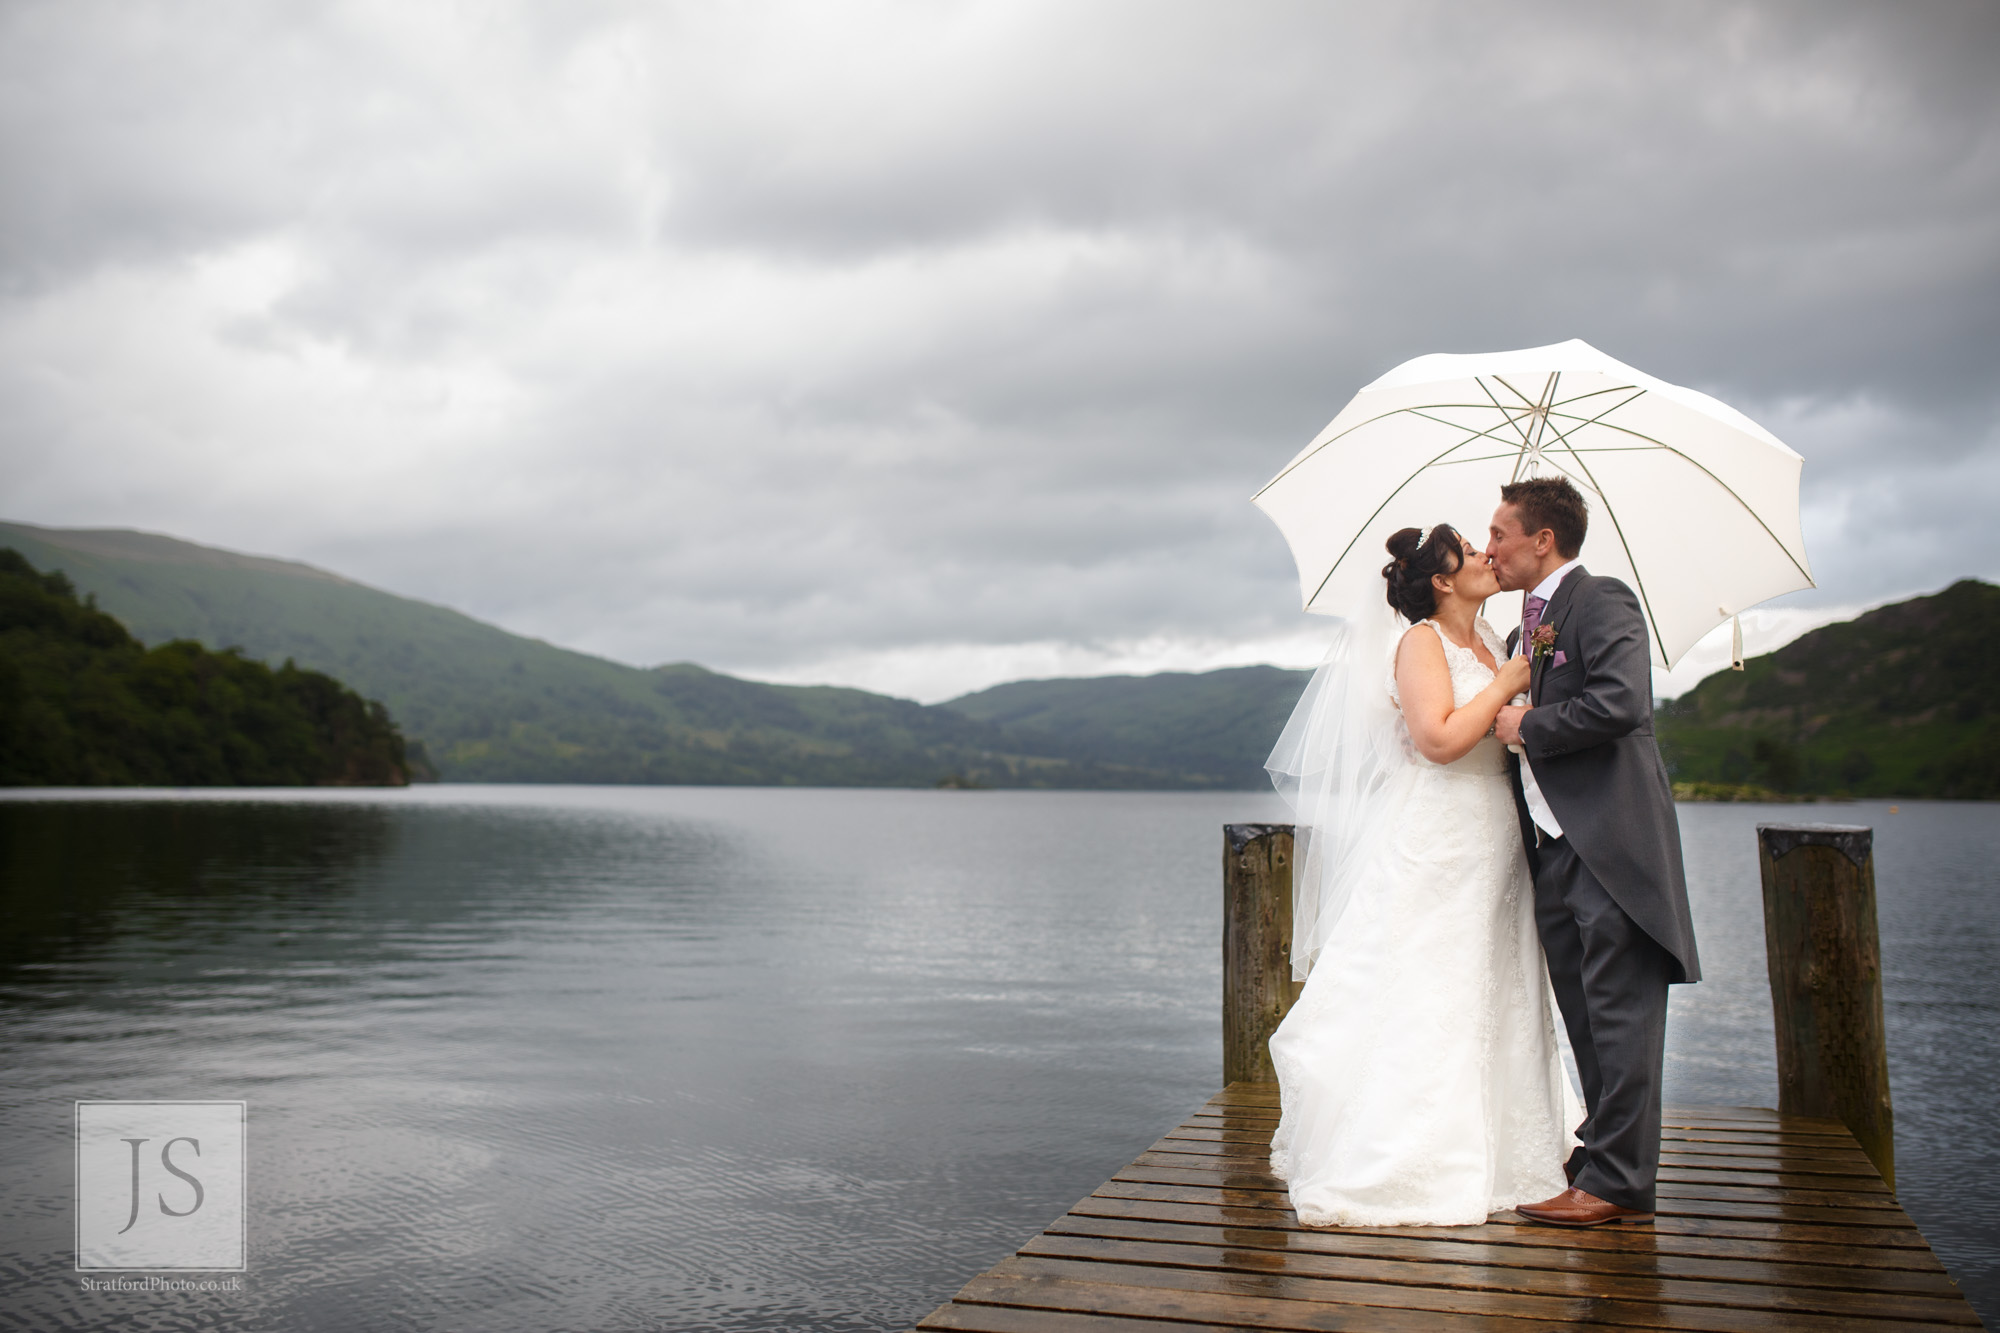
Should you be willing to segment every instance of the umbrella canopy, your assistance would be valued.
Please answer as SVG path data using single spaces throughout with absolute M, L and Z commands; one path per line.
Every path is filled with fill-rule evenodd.
M 1552 346 L 1491 354 L 1423 356 L 1405 363 L 1362 389 L 1328 426 L 1253 498 L 1282 531 L 1298 566 L 1305 610 L 1339 616 L 1380 600 L 1386 539 L 1399 529 L 1449 522 L 1480 546 L 1504 482 L 1535 476 L 1566 475 L 1591 508 L 1583 561 L 1592 573 L 1618 576 L 1634 588 L 1646 614 L 1656 660 L 1669 669 L 1708 631 L 1750 605 L 1812 584 L 1798 519 L 1801 456 L 1738 411 L 1704 394 L 1648 376 L 1577 339 Z

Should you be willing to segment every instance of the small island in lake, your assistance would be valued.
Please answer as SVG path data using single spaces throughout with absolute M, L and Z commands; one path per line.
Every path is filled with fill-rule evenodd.
M 13 548 L 0 547 L 0 786 L 163 786 L 402 785 L 429 774 L 420 754 L 412 755 L 383 705 L 365 700 L 332 677 L 287 663 L 275 669 L 233 650 L 211 651 L 190 640 L 174 640 L 148 650 L 111 616 L 79 597 L 63 572 L 41 573 Z

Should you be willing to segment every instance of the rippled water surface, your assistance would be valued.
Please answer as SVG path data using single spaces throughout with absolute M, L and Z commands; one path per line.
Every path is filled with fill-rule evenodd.
M 300 1329 L 884 1329 L 905 1327 L 1102 1181 L 1219 1084 L 1220 824 L 1281 816 L 1261 795 L 437 787 L 386 793 L 249 793 L 0 801 L 4 951 L 0 953 L 1 1327 Z M 1752 828 L 1759 818 L 1828 817 L 1875 825 L 1902 1198 L 1993 1323 L 1999 1313 L 2000 977 L 2000 822 L 1992 805 L 1682 808 L 1706 982 L 1676 992 L 1668 1091 L 1672 1099 L 1772 1105 L 1775 1087 Z M 250 1261 L 240 1294 L 83 1292 L 72 1269 L 72 1102 L 79 1099 L 245 1099 L 250 1125 Z

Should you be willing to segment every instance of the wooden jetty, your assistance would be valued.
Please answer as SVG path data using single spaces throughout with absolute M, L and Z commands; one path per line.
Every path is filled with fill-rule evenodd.
M 1603 1327 L 1765 1333 L 1912 1333 L 1919 1329 L 1980 1329 L 1980 1320 L 1894 1196 L 1893 1126 L 1884 1040 L 1870 830 L 1834 825 L 1760 825 L 1759 841 L 1779 1068 L 1780 1108 L 1680 1107 L 1664 1116 L 1656 1220 L 1588 1230 L 1547 1228 L 1503 1212 L 1482 1225 L 1450 1228 L 1311 1228 L 1300 1225 L 1267 1159 L 1280 1105 L 1265 1043 L 1299 991 L 1290 977 L 1292 827 L 1285 825 L 1231 825 L 1224 831 L 1224 1089 L 1023 1247 L 922 1320 L 918 1328 L 1011 1333 L 1194 1333 L 1200 1330 L 1481 1330 L 1504 1333 Z
M 1486 1225 L 1448 1228 L 1307 1228 L 1298 1222 L 1266 1158 L 1279 1107 L 1275 1084 L 1233 1082 L 1016 1253 L 970 1283 L 917 1327 L 1004 1333 L 1211 1333 L 1218 1328 L 1277 1330 L 1481 1330 L 1514 1333 L 1569 1327 L 1840 1333 L 1910 1333 L 1919 1328 L 1979 1329 L 1980 1322 L 1855 1138 L 1842 1122 L 1751 1108 L 1678 1108 L 1665 1117 L 1657 1217 L 1653 1223 L 1584 1230 L 1550 1229 L 1501 1213 Z

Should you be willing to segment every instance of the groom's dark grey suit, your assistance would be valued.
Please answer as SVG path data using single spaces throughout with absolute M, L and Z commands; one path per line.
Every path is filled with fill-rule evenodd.
M 1537 921 L 1554 988 L 1577 1061 L 1588 1113 L 1570 1164 L 1576 1188 L 1621 1207 L 1653 1211 L 1659 1151 L 1661 1080 L 1668 985 L 1700 979 L 1671 787 L 1652 734 L 1650 643 L 1638 599 L 1624 582 L 1577 567 L 1562 580 L 1542 614 L 1541 625 L 1553 627 L 1561 666 L 1544 657 L 1531 668 L 1530 709 L 1521 717 L 1521 739 L 1538 787 L 1564 834 L 1553 840 L 1533 823 L 1517 765 L 1511 767 L 1514 792 L 1535 885 Z

